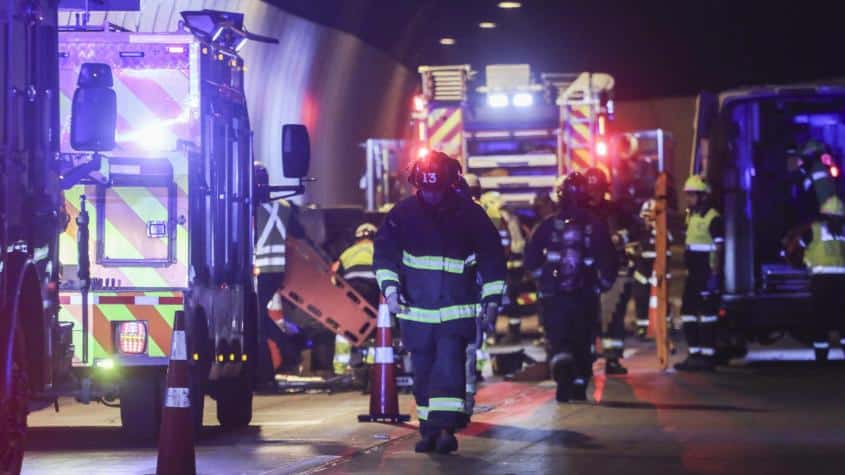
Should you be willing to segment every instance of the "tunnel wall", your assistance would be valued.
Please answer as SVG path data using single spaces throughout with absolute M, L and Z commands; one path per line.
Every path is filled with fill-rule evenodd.
M 306 20 L 256 0 L 142 0 L 142 12 L 108 12 L 105 20 L 133 31 L 148 32 L 177 32 L 181 11 L 208 9 L 243 12 L 248 31 L 277 38 L 280 45 L 266 45 L 250 41 L 242 50 L 247 66 L 245 85 L 255 137 L 255 157 L 266 164 L 272 177 L 281 182 L 281 124 L 286 123 L 305 123 L 311 132 L 312 158 L 311 174 L 319 180 L 310 185 L 307 200 L 325 206 L 344 204 L 362 205 L 364 196 L 358 185 L 364 169 L 365 151 L 360 145 L 368 137 L 395 138 L 405 135 L 410 99 L 417 82 L 416 74 L 383 52 L 364 43 L 356 37 Z M 102 24 L 105 13 L 92 13 L 91 24 Z M 74 15 L 66 12 L 60 16 L 60 24 L 71 24 Z

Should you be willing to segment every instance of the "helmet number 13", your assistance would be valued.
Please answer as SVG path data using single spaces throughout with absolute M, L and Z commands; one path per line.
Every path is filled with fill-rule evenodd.
M 426 172 L 422 174 L 422 182 L 426 184 L 437 184 L 438 180 L 437 173 L 431 172 Z

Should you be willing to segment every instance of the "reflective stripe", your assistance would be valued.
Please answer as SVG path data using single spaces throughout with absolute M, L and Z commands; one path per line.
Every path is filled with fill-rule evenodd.
M 634 274 L 634 280 L 641 284 L 647 284 L 649 283 L 649 279 L 644 275 L 638 271 L 637 270 Z
M 418 419 L 424 421 L 428 419 L 429 408 L 424 406 L 417 406 L 417 413 Z
M 352 272 L 348 272 L 342 276 L 345 280 L 353 279 L 376 279 L 376 274 L 372 271 L 354 271 Z
M 636 322 L 637 326 L 646 327 L 649 325 L 649 320 L 645 319 L 646 320 L 636 320 Z
M 334 361 L 337 363 L 348 364 L 350 361 L 351 355 L 349 354 L 338 354 L 336 353 L 334 357 Z
M 639 255 L 644 258 L 656 258 L 657 253 L 655 252 L 657 251 L 644 251 Z
M 652 295 L 649 299 L 649 308 L 656 309 L 658 306 L 658 298 L 656 295 Z
M 465 266 L 472 266 L 476 264 L 477 262 L 477 258 L 476 254 L 471 254 L 466 258 L 465 262 Z
M 706 356 L 711 356 L 715 355 L 715 348 L 703 347 L 701 349 L 701 354 L 705 355 Z
M 504 293 L 505 287 L 505 281 L 499 280 L 495 281 L 484 283 L 482 287 L 482 293 L 481 298 L 484 299 L 496 295 L 500 295 Z
M 610 349 L 620 348 L 624 348 L 624 344 L 623 340 L 606 338 L 607 339 L 602 339 L 602 344 L 603 348 Z
M 830 345 L 829 342 L 814 342 L 812 346 L 816 349 L 829 349 Z
M 476 388 L 475 384 L 467 383 L 465 387 L 465 391 L 466 393 L 475 394 L 476 390 Z
M 464 318 L 474 318 L 478 316 L 480 309 L 479 305 L 470 304 L 468 305 L 458 305 L 436 309 L 425 309 L 413 307 L 406 307 L 407 311 L 397 315 L 397 318 L 425 323 L 439 323 Z
M 684 323 L 690 323 L 697 322 L 698 318 L 694 315 L 681 315 L 681 321 Z
M 190 408 L 189 388 L 185 387 L 168 387 L 166 393 L 166 397 L 164 406 L 168 408 Z
M 281 266 L 285 266 L 286 262 L 285 257 L 280 257 L 266 257 L 256 258 L 253 265 L 260 267 Z
M 573 380 L 573 384 L 576 385 L 583 385 L 586 383 L 584 379 L 582 378 L 576 378 Z
M 695 252 L 715 252 L 716 248 L 715 244 L 689 244 L 685 247 L 689 250 Z
M 377 364 L 390 364 L 394 363 L 394 353 L 392 347 L 374 347 L 375 353 L 374 362 Z
M 392 281 L 398 283 L 399 277 L 397 273 L 391 270 L 385 269 L 379 269 L 376 273 L 376 278 L 380 287 L 382 287 L 386 281 Z
M 422 270 L 443 271 L 456 274 L 463 274 L 467 260 L 454 259 L 442 256 L 415 256 L 403 250 L 403 256 L 402 263 L 406 266 L 410 268 Z
M 546 254 L 546 261 L 551 263 L 555 263 L 560 262 L 561 258 L 561 254 L 559 252 L 553 251 L 547 251 Z
M 700 322 L 703 323 L 713 323 L 718 321 L 718 317 L 715 315 L 704 315 L 700 317 Z
M 450 412 L 464 412 L 465 404 L 465 400 L 461 398 L 443 397 L 429 398 L 429 411 L 431 412 L 435 411 Z
M 827 171 L 816 171 L 811 175 L 812 181 L 816 181 L 828 178 L 829 176 Z
M 713 240 L 714 243 L 722 243 L 726 240 L 722 237 L 714 237 Z
M 813 266 L 810 270 L 810 274 L 845 274 L 845 267 L 837 266 Z
M 699 347 L 689 347 L 688 352 L 691 354 L 696 354 L 701 353 L 701 348 Z

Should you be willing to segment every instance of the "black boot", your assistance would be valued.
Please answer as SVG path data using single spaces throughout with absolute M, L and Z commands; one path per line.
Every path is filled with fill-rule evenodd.
M 587 395 L 587 382 L 580 379 L 576 379 L 572 385 L 572 401 L 585 402 L 588 400 Z
M 415 448 L 415 452 L 419 453 L 423 453 L 432 452 L 435 448 L 437 441 L 437 434 L 427 434 L 422 437 L 421 440 L 416 443 Z
M 628 374 L 628 370 L 620 363 L 618 359 L 614 358 L 606 360 L 605 373 L 608 375 L 624 375 Z
M 562 353 L 554 356 L 550 363 L 551 374 L 557 384 L 556 395 L 556 400 L 561 403 L 568 402 L 572 397 L 573 362 L 570 354 Z
M 700 355 L 696 354 L 690 354 L 686 359 L 680 362 L 675 364 L 674 367 L 677 371 L 695 371 L 697 366 L 699 365 Z
M 455 436 L 451 432 L 447 431 L 442 431 L 436 440 L 435 449 L 437 453 L 442 454 L 447 454 L 458 450 L 458 442 Z

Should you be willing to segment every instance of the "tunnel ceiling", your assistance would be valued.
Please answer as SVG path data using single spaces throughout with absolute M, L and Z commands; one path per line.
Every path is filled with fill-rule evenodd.
M 617 94 L 621 99 L 692 94 L 703 89 L 719 90 L 744 84 L 801 81 L 845 76 L 845 63 L 829 57 L 841 31 L 836 15 L 823 15 L 834 2 L 806 0 L 800 9 L 764 7 L 761 2 L 738 2 L 726 0 L 704 0 L 693 2 L 658 0 L 635 2 L 624 0 L 522 0 L 520 9 L 506 10 L 496 7 L 500 0 L 265 0 L 292 13 L 357 36 L 412 67 L 422 64 L 468 63 L 480 68 L 483 64 L 529 62 L 539 71 L 570 72 L 589 70 L 609 72 L 617 77 Z M 445 36 L 456 39 L 453 46 L 441 46 L 438 41 Z M 479 22 L 495 22 L 496 29 L 480 29 Z

